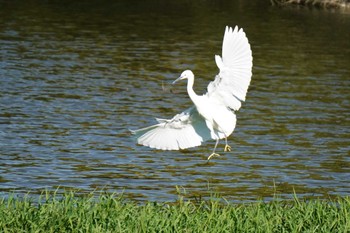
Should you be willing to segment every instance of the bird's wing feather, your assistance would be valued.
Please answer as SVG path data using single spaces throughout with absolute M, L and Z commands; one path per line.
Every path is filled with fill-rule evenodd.
M 208 85 L 207 92 L 208 97 L 234 110 L 238 110 L 241 106 L 241 101 L 245 101 L 246 94 L 251 80 L 252 72 L 252 54 L 249 42 L 242 28 L 239 31 L 237 25 L 234 30 L 230 27 L 226 27 L 223 41 L 222 52 L 222 58 L 216 54 L 215 59 L 216 63 L 220 71 L 214 80 Z
M 207 126 L 203 117 L 199 115 L 199 114 L 194 106 L 177 115 L 170 120 L 161 119 L 157 119 L 159 123 L 155 125 L 141 129 L 133 131 L 132 132 L 137 138 L 137 143 L 153 148 L 165 150 L 176 150 L 188 148 L 197 146 L 201 145 L 203 141 L 209 140 L 211 137 L 210 131 Z

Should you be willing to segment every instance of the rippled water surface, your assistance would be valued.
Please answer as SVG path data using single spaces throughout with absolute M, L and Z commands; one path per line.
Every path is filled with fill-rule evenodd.
M 305 196 L 328 197 L 334 195 L 349 195 L 350 185 L 350 14 L 345 12 L 297 8 L 279 8 L 270 6 L 268 1 L 203 1 L 199 4 L 188 1 L 149 1 L 53 1 L 0 1 L 0 191 L 20 193 L 72 189 L 88 192 L 95 190 L 124 193 L 140 200 L 156 200 L 171 201 L 177 199 L 176 186 L 183 187 L 188 196 L 205 196 L 214 191 L 233 201 L 253 200 L 272 197 L 275 192 L 287 198 L 294 192 Z M 140 128 L 155 123 L 154 117 L 169 118 L 192 105 L 185 90 L 185 82 L 180 83 L 168 91 L 169 85 L 185 69 L 192 69 L 196 75 L 195 90 L 201 94 L 218 71 L 214 61 L 214 54 L 220 54 L 224 26 L 237 24 L 244 28 L 252 46 L 254 64 L 252 81 L 245 104 L 237 114 L 238 120 L 236 130 L 228 140 L 233 150 L 207 163 L 206 159 L 215 143 L 209 142 L 200 147 L 182 151 L 159 151 L 136 145 L 128 130 Z M 223 142 L 218 150 L 223 150 Z

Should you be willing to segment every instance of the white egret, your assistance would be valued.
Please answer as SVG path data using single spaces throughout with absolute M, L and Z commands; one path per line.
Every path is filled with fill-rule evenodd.
M 226 143 L 224 151 L 230 151 L 231 149 L 227 142 L 227 137 L 232 134 L 236 125 L 236 116 L 234 112 L 240 109 L 242 101 L 245 101 L 247 91 L 251 80 L 252 72 L 252 54 L 249 42 L 242 28 L 239 31 L 237 25 L 234 30 L 230 27 L 226 27 L 222 47 L 222 59 L 219 55 L 215 55 L 215 60 L 220 72 L 216 76 L 214 81 L 210 82 L 207 88 L 207 93 L 203 95 L 198 95 L 193 91 L 194 75 L 191 70 L 185 70 L 178 79 L 173 82 L 174 83 L 180 80 L 187 79 L 187 92 L 194 105 L 180 114 L 175 115 L 172 119 L 156 119 L 158 124 L 137 130 L 131 132 L 136 135 L 138 143 L 153 148 L 165 150 L 178 150 L 198 146 L 210 139 L 217 140 L 214 149 L 208 160 L 214 156 L 220 156 L 215 152 L 220 138 L 225 140 Z

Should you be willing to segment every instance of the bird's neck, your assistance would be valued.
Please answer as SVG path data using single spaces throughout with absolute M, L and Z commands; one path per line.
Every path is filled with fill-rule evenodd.
M 199 96 L 194 92 L 193 88 L 194 82 L 194 78 L 190 78 L 189 80 L 188 78 L 187 87 L 187 91 L 189 96 L 194 104 L 196 104 L 197 101 Z

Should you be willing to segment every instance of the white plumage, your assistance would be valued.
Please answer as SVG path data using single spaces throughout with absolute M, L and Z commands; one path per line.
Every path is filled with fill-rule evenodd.
M 237 25 L 234 30 L 230 27 L 226 27 L 223 41 L 222 52 L 222 59 L 219 55 L 215 55 L 215 60 L 220 72 L 216 75 L 215 80 L 209 83 L 206 94 L 199 96 L 193 90 L 194 78 L 194 74 L 189 70 L 184 71 L 181 75 L 174 83 L 183 79 L 188 79 L 187 86 L 187 91 L 194 105 L 190 108 L 168 120 L 164 119 L 157 119 L 158 124 L 131 132 L 136 135 L 138 143 L 153 148 L 165 150 L 175 150 L 184 149 L 201 145 L 205 141 L 212 139 L 216 139 L 216 143 L 213 153 L 207 158 L 209 159 L 213 156 L 218 156 L 215 150 L 219 140 L 225 138 L 226 144 L 225 151 L 229 151 L 230 147 L 227 143 L 227 137 L 232 134 L 236 124 L 236 117 L 233 111 L 239 110 L 241 106 L 241 102 L 245 100 L 247 91 L 251 80 L 252 72 L 252 54 L 248 40 L 242 28 L 239 31 Z

